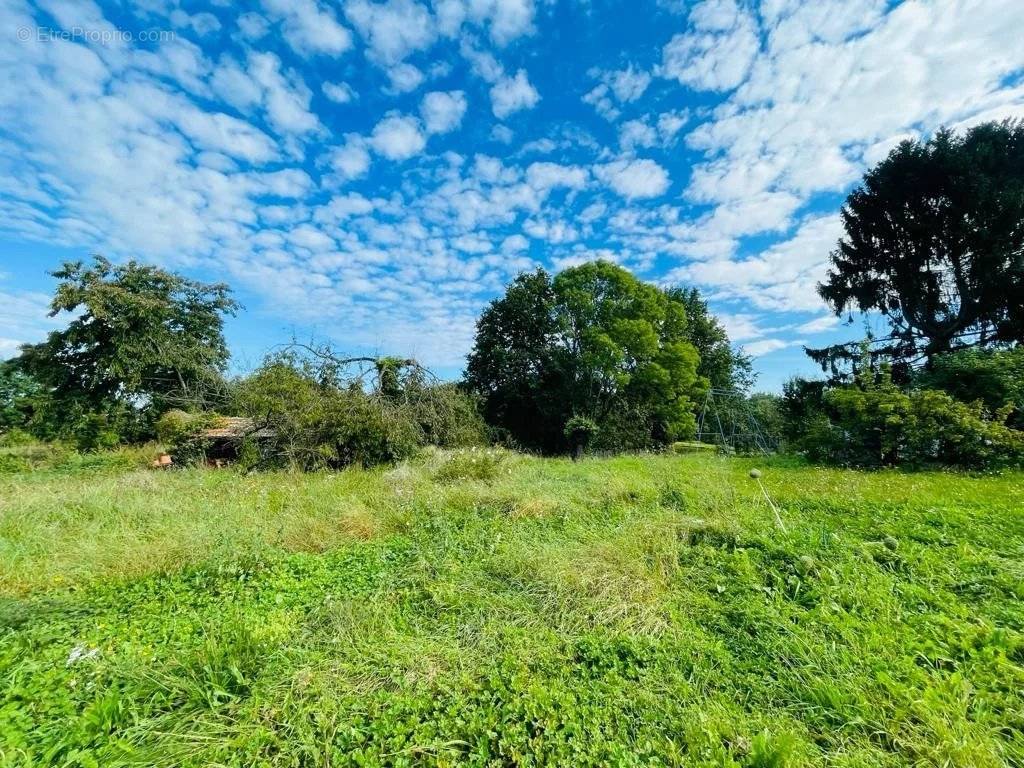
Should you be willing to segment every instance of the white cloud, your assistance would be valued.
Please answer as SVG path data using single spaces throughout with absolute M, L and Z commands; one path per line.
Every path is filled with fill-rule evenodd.
M 560 187 L 578 190 L 582 189 L 586 186 L 588 175 L 586 170 L 578 166 L 565 166 L 549 162 L 535 162 L 527 168 L 527 182 L 535 189 L 545 194 L 553 188 Z
M 339 23 L 331 10 L 321 5 L 315 0 L 263 0 L 263 9 L 273 18 L 282 20 L 282 32 L 291 49 L 300 55 L 305 56 L 311 53 L 318 54 L 340 55 L 352 47 L 351 32 Z M 248 25 L 251 31 L 256 31 L 250 18 Z
M 797 330 L 801 333 L 810 334 L 819 333 L 830 330 L 836 327 L 840 324 L 840 318 L 833 314 L 827 314 L 801 324 L 797 326 Z
M 278 151 L 273 141 L 265 134 L 246 122 L 221 113 L 210 114 L 196 109 L 190 105 L 181 105 L 176 121 L 178 128 L 199 147 L 208 150 L 219 151 L 231 156 L 256 163 L 262 163 L 278 157 Z M 155 96 L 155 91 L 150 91 L 151 96 Z
M 333 250 L 336 245 L 333 239 L 326 235 L 318 228 L 308 224 L 303 224 L 287 232 L 288 242 L 297 247 L 313 251 L 324 251 Z
M 478 48 L 471 39 L 463 38 L 460 42 L 460 53 L 469 63 L 473 73 L 488 83 L 495 83 L 503 77 L 505 73 L 502 64 L 489 52 Z
M 514 138 L 514 132 L 506 126 L 501 124 L 497 124 L 491 129 L 490 138 L 502 144 L 510 144 Z
M 254 12 L 247 12 L 238 16 L 236 22 L 243 37 L 250 41 L 255 41 L 260 39 L 267 34 L 270 25 L 267 19 L 263 16 Z
M 309 108 L 311 93 L 297 73 L 282 71 L 280 60 L 272 53 L 254 53 L 249 56 L 249 73 L 262 90 L 262 101 L 266 116 L 271 125 L 281 133 L 302 134 L 315 130 L 319 127 L 319 121 Z
M 437 37 L 437 32 L 433 17 L 427 8 L 414 0 L 388 0 L 382 3 L 365 0 L 346 0 L 344 10 L 346 16 L 366 42 L 368 58 L 382 66 L 392 66 L 402 62 L 412 53 L 424 50 L 431 46 Z
M 356 193 L 335 196 L 326 204 L 318 208 L 313 216 L 316 221 L 326 224 L 336 224 L 353 216 L 370 214 L 374 209 L 374 203 L 361 195 Z
M 657 163 L 648 159 L 621 159 L 595 167 L 595 174 L 618 194 L 629 200 L 654 197 L 664 194 L 671 183 L 667 171 Z
M 656 129 L 643 120 L 637 119 L 624 122 L 620 127 L 619 134 L 620 144 L 624 150 L 630 151 L 638 147 L 652 147 L 656 145 L 658 138 Z
M 505 76 L 498 80 L 490 91 L 493 114 L 500 119 L 504 119 L 513 113 L 527 109 L 532 109 L 540 100 L 539 94 L 529 81 L 525 70 L 519 69 L 514 77 Z
M 712 287 L 717 297 L 743 300 L 761 309 L 781 310 L 820 311 L 825 307 L 816 292 L 816 286 L 825 276 L 828 253 L 832 250 L 842 231 L 841 220 L 836 213 L 805 220 L 791 238 L 765 249 L 760 254 L 739 259 L 719 258 L 689 264 L 670 273 L 670 279 L 694 282 Z
M 679 132 L 688 121 L 688 112 L 684 110 L 666 112 L 659 115 L 646 115 L 640 118 L 623 122 L 619 129 L 619 139 L 620 145 L 624 151 L 632 151 L 639 147 L 649 148 L 654 147 L 666 148 L 675 143 Z
M 467 107 L 467 101 L 463 91 L 434 91 L 425 95 L 421 103 L 420 111 L 427 132 L 432 134 L 447 133 L 460 126 Z
M 182 16 L 182 23 L 178 25 L 190 27 L 200 37 L 205 36 L 220 30 L 222 26 L 216 16 L 208 12 L 202 12 L 190 15 L 181 11 L 175 12 Z
M 605 81 L 620 103 L 628 103 L 634 102 L 642 96 L 651 82 L 651 77 L 649 73 L 641 70 L 636 70 L 631 63 L 626 69 L 607 73 Z
M 727 90 L 737 87 L 745 78 L 760 47 L 759 32 L 755 18 L 734 0 L 702 0 L 691 11 L 689 18 L 692 31 L 675 35 L 664 48 L 662 63 L 657 73 L 666 78 L 677 79 L 680 83 L 702 90 Z
M 813 288 L 842 229 L 837 217 L 808 218 L 791 238 L 754 255 L 735 256 L 741 237 L 788 230 L 804 206 L 818 201 L 820 193 L 842 193 L 901 140 L 926 135 L 941 125 L 964 125 L 984 115 L 1024 114 L 1024 91 L 1011 78 L 1024 67 L 1024 49 L 1012 42 L 1014 31 L 1024 25 L 1024 5 L 1007 0 L 976 3 L 923 0 L 891 6 L 882 0 L 822 0 L 812 3 L 764 1 L 757 7 L 764 43 L 751 39 L 758 26 L 750 10 L 726 0 L 695 5 L 690 18 L 694 28 L 670 42 L 660 73 L 696 88 L 732 90 L 730 94 L 686 139 L 690 147 L 706 155 L 694 166 L 686 197 L 711 209 L 697 227 L 687 229 L 669 246 L 682 254 L 707 260 L 688 269 L 694 280 L 705 280 L 722 295 L 740 298 L 771 309 L 813 311 L 823 307 Z
M 358 97 L 350 86 L 343 82 L 330 82 L 326 81 L 321 84 L 321 89 L 325 96 L 331 101 L 340 104 L 344 104 L 349 103 Z
M 403 62 L 387 67 L 385 71 L 389 78 L 391 91 L 397 94 L 408 93 L 418 88 L 423 82 L 425 77 L 422 71 L 413 65 L 406 62 Z
M 556 218 L 551 220 L 543 219 L 528 219 L 523 224 L 523 230 L 533 238 L 547 241 L 549 244 L 556 245 L 574 242 L 580 238 L 579 230 L 567 221 Z
M 747 313 L 730 314 L 726 313 L 718 313 L 717 318 L 722 324 L 729 338 L 733 342 L 746 341 L 763 337 L 766 332 L 758 323 L 758 316 Z
M 466 23 L 488 28 L 492 41 L 500 46 L 504 46 L 517 38 L 534 32 L 535 5 L 533 0 L 437 0 L 434 4 L 440 29 L 446 36 L 456 37 L 461 27 Z
M 522 252 L 528 250 L 529 246 L 529 241 L 521 235 L 517 234 L 506 237 L 499 249 L 504 253 L 513 254 Z
M 328 162 L 331 168 L 344 180 L 356 179 L 366 174 L 371 164 L 371 158 L 364 139 L 356 134 L 346 134 L 345 143 L 338 147 L 333 148 L 328 154 Z
M 622 112 L 615 103 L 620 105 L 634 102 L 642 96 L 651 82 L 651 76 L 648 72 L 637 69 L 630 63 L 625 69 L 608 71 L 594 70 L 590 72 L 591 76 L 598 78 L 599 82 L 594 88 L 583 96 L 582 100 L 593 106 L 598 113 L 610 121 L 616 121 Z
M 779 350 L 803 344 L 804 340 L 784 340 L 776 338 L 769 338 L 756 341 L 743 345 L 744 351 L 749 355 L 756 358 L 766 355 Z
M 616 121 L 622 112 L 615 105 L 611 97 L 611 89 L 606 83 L 600 83 L 582 97 L 582 101 L 594 107 L 601 116 L 610 121 Z
M 11 292 L 0 290 L 0 327 L 5 335 L 0 339 L 0 360 L 17 355 L 21 344 L 38 342 L 44 339 L 47 332 L 59 325 L 59 319 L 48 317 L 50 296 L 37 292 Z
M 423 134 L 418 120 L 412 117 L 393 115 L 382 119 L 375 127 L 369 140 L 369 144 L 378 153 L 389 159 L 399 161 L 408 159 L 422 152 L 426 144 L 426 140 Z
M 662 113 L 658 115 L 657 124 L 658 133 L 663 143 L 667 144 L 674 140 L 681 129 L 685 126 L 689 119 L 689 113 L 685 110 L 677 110 Z

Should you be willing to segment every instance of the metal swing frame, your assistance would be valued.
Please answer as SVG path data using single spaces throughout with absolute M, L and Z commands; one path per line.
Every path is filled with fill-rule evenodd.
M 756 453 L 768 455 L 778 450 L 778 439 L 767 434 L 753 413 L 745 394 L 733 390 L 712 388 L 707 391 L 697 424 L 696 439 L 698 443 L 713 444 L 729 448 L 734 453 Z

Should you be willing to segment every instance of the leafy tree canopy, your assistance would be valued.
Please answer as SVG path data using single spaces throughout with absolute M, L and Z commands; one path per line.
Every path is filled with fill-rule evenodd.
M 698 374 L 707 379 L 713 388 L 740 391 L 747 391 L 755 381 L 751 358 L 732 346 L 725 329 L 717 318 L 710 312 L 707 302 L 696 288 L 673 287 L 666 292 L 669 298 L 683 304 L 687 317 L 686 337 L 695 347 L 700 357 Z
M 1018 343 L 1024 340 L 1024 124 L 1010 121 L 978 125 L 960 136 L 943 129 L 926 142 L 904 141 L 864 177 L 863 184 L 849 195 L 842 212 L 845 234 L 831 255 L 831 269 L 818 291 L 838 315 L 854 307 L 863 312 L 877 312 L 889 321 L 891 333 L 874 352 L 895 362 L 897 374 L 920 361 L 930 362 L 935 355 L 962 347 Z M 823 367 L 853 360 L 860 354 L 855 345 L 808 351 Z
M 41 391 L 40 385 L 23 371 L 12 361 L 2 361 L 0 365 L 0 432 L 15 428 L 20 428 L 28 425 L 37 406 Z
M 542 270 L 520 275 L 483 314 L 478 322 L 476 341 L 467 366 L 467 384 L 482 395 L 489 420 L 525 447 L 558 452 L 568 448 L 565 427 L 573 417 L 592 421 L 597 446 L 611 448 L 644 447 L 693 432 L 692 397 L 708 385 L 698 374 L 699 355 L 687 336 L 686 306 L 655 286 L 641 282 L 621 267 L 598 261 L 565 270 L 553 278 Z
M 60 281 L 51 305 L 51 317 L 65 311 L 72 317 L 64 329 L 52 332 L 43 343 L 23 346 L 15 365 L 45 387 L 57 411 L 76 414 L 109 412 L 114 404 L 159 404 L 168 398 L 185 395 L 209 380 L 218 378 L 229 357 L 223 334 L 223 317 L 238 308 L 226 285 L 197 283 L 165 270 L 131 261 L 119 266 L 97 255 L 89 265 L 69 261 L 52 274 Z

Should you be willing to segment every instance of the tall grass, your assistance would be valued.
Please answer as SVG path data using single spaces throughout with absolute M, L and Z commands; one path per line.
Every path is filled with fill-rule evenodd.
M 436 453 L 393 468 L 332 474 L 237 474 L 230 471 L 54 470 L 0 475 L 0 765 L 843 765 L 1007 765 L 1024 761 L 1024 477 L 822 470 L 779 459 L 758 464 L 788 529 L 780 531 L 749 472 L 751 461 L 704 455 L 631 457 L 573 462 L 502 454 Z

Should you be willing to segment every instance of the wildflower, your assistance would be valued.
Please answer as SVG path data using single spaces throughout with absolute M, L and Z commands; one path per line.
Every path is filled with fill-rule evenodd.
M 65 666 L 69 666 L 83 660 L 87 660 L 97 656 L 99 652 L 99 648 L 88 649 L 84 644 L 78 644 L 70 652 Z

